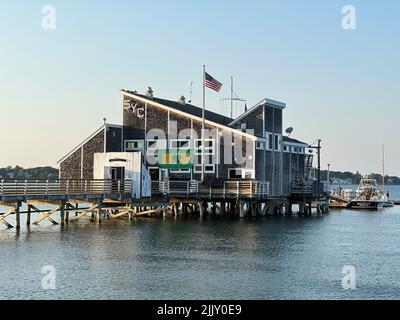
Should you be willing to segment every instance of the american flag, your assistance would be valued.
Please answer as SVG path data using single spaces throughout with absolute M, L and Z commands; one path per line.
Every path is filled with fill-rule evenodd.
M 217 92 L 219 92 L 222 86 L 222 84 L 211 76 L 206 72 L 205 75 L 205 81 L 204 85 L 209 88 Z

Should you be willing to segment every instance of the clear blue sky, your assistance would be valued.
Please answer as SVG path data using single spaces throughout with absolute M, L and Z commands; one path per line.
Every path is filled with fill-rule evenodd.
M 194 81 L 194 103 L 201 104 L 201 65 L 206 64 L 210 73 L 226 85 L 221 94 L 208 93 L 208 108 L 218 111 L 221 107 L 220 99 L 228 95 L 229 77 L 235 76 L 235 89 L 251 106 L 264 97 L 286 102 L 285 125 L 295 127 L 294 137 L 309 142 L 323 138 L 323 166 L 330 162 L 335 170 L 380 171 L 381 144 L 385 142 L 387 173 L 400 175 L 400 150 L 398 140 L 400 64 L 400 1 L 281 1 L 167 1 L 163 0 L 143 1 L 27 1 L 1 0 L 0 5 L 0 33 L 2 46 L 0 52 L 0 111 L 1 123 L 0 146 L 0 166 L 20 164 L 24 166 L 55 165 L 56 161 L 100 125 L 104 116 L 112 123 L 122 122 L 122 103 L 118 89 L 123 88 L 144 92 L 147 86 L 152 85 L 156 96 L 175 99 L 182 94 L 188 96 L 189 81 Z M 341 29 L 342 5 L 354 5 L 357 11 L 357 29 L 349 31 Z M 41 8 L 48 4 L 54 5 L 57 15 L 57 30 L 43 30 Z

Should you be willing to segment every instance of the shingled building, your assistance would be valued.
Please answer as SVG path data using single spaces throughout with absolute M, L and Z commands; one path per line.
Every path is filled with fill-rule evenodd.
M 310 165 L 309 156 L 305 154 L 308 144 L 291 138 L 285 137 L 283 133 L 283 115 L 286 105 L 280 102 L 264 99 L 235 119 L 206 110 L 205 115 L 205 127 L 207 131 L 203 147 L 202 126 L 202 109 L 186 102 L 183 97 L 175 101 L 154 97 L 152 90 L 143 95 L 133 91 L 121 90 L 123 101 L 123 125 L 105 124 L 83 141 L 60 160 L 60 179 L 95 179 L 95 153 L 124 153 L 141 152 L 143 164 L 153 181 L 172 180 L 201 180 L 204 169 L 204 179 L 237 180 L 254 180 L 270 182 L 271 196 L 290 196 L 292 182 L 306 179 L 307 173 L 306 164 Z M 170 166 L 165 164 L 165 155 L 170 156 L 183 151 L 187 150 L 191 160 L 183 165 Z M 124 172 L 112 166 L 112 161 L 128 161 L 121 159 L 111 159 L 103 178 L 115 179 L 124 177 Z

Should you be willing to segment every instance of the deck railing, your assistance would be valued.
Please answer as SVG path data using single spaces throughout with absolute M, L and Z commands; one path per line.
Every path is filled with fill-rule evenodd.
M 214 187 L 204 186 L 198 181 L 170 181 L 152 181 L 152 194 L 158 194 L 171 197 L 176 196 L 180 197 L 184 196 L 188 197 L 193 196 L 197 196 L 213 198 L 264 198 L 270 195 L 270 189 L 269 182 L 249 181 L 228 181 L 224 182 L 222 187 Z
M 132 182 L 129 180 L 68 180 L 64 179 L 52 180 L 29 180 L 7 179 L 0 179 L 0 197 L 13 197 L 36 196 L 53 196 L 76 195 L 125 195 L 132 194 Z

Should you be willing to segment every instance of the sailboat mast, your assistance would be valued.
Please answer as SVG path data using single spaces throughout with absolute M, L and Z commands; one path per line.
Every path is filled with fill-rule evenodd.
M 384 144 L 382 144 L 382 180 L 383 190 L 385 193 L 385 159 L 384 148 Z

